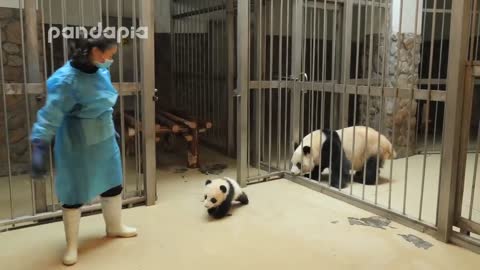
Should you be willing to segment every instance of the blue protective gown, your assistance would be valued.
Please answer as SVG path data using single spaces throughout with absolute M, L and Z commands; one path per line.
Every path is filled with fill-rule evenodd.
M 57 70 L 47 81 L 47 100 L 45 106 L 37 112 L 37 120 L 32 129 L 32 139 L 39 139 L 50 142 L 55 134 L 55 142 L 54 151 L 56 175 L 55 180 L 56 195 L 61 203 L 70 205 L 87 203 L 100 194 L 122 183 L 122 172 L 120 150 L 115 137 L 115 130 L 113 122 L 113 108 L 119 95 L 112 84 L 109 71 L 103 68 L 92 74 L 86 73 L 74 68 L 68 61 L 64 66 Z

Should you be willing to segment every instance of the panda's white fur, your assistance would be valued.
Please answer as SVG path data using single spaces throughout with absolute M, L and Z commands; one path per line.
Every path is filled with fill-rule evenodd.
M 321 130 L 316 130 L 311 133 L 305 136 L 302 141 L 300 145 L 296 146 L 293 154 L 291 160 L 292 165 L 291 169 L 291 173 L 296 175 L 305 174 L 311 172 L 315 166 L 319 165 L 321 152 L 321 147 L 325 142 L 328 136 Z M 310 154 L 304 153 L 303 148 L 304 146 L 310 147 Z M 301 163 L 301 168 L 296 164 Z
M 377 157 L 377 153 L 380 160 L 395 159 L 397 155 L 390 141 L 382 134 L 372 128 L 364 126 L 351 126 L 343 129 L 343 139 L 342 136 L 342 128 L 336 131 L 339 136 L 342 140 L 344 150 L 348 160 L 350 160 L 354 171 L 361 171 L 368 158 L 373 157 Z M 353 149 L 353 139 L 355 135 L 355 144 Z M 379 140 L 379 134 L 380 136 L 380 143 Z
M 217 218 L 221 218 L 228 215 L 233 202 L 237 202 L 245 205 L 249 202 L 246 194 L 239 185 L 236 180 L 227 177 L 210 180 L 206 180 L 204 190 L 204 207 L 207 208 L 208 212 L 212 217 Z
M 311 133 L 304 137 L 302 144 L 296 148 L 291 160 L 292 164 L 291 172 L 294 174 L 304 174 L 312 173 L 312 177 L 318 178 L 313 175 L 319 171 L 323 171 L 325 168 L 329 168 L 331 177 L 330 185 L 339 188 L 345 188 L 350 178 L 350 170 L 351 166 L 341 146 L 341 142 L 340 138 L 336 132 L 324 129 L 326 130 L 318 130 Z M 315 170 L 318 165 L 321 168 Z

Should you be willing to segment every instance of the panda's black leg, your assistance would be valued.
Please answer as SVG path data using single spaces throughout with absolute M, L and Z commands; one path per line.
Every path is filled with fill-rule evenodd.
M 318 165 L 313 168 L 314 169 L 310 172 L 311 173 L 304 176 L 308 178 L 311 177 L 312 180 L 320 181 L 321 175 L 319 172 L 319 167 Z
M 249 204 L 249 200 L 247 195 L 245 194 L 247 193 L 243 193 L 238 197 L 237 201 L 244 205 L 248 205 Z
M 377 166 L 377 158 L 376 156 L 372 156 L 367 160 L 366 164 L 365 183 L 367 185 L 375 185 L 378 173 Z
M 330 165 L 331 185 L 337 188 L 345 188 L 349 182 L 348 177 L 351 166 L 351 164 L 346 157 L 346 155 L 342 147 L 340 139 L 337 133 L 333 131 L 333 135 L 331 139 L 332 157 L 332 161 Z

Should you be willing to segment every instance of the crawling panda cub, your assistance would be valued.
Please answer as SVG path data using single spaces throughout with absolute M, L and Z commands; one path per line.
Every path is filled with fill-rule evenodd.
M 243 205 L 247 205 L 250 202 L 246 194 L 241 188 L 237 181 L 227 177 L 210 180 L 206 180 L 205 184 L 204 193 L 204 206 L 208 209 L 208 214 L 214 218 L 219 219 L 231 214 L 228 214 L 232 206 L 232 203 L 237 202 Z

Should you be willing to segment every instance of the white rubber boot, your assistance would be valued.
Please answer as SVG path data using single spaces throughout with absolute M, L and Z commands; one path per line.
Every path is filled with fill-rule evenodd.
M 114 197 L 102 197 L 101 202 L 103 214 L 105 220 L 106 228 L 106 232 L 108 237 L 121 237 L 125 238 L 129 237 L 133 237 L 137 235 L 137 229 L 133 228 L 123 225 L 121 217 L 122 204 L 122 200 L 121 195 L 118 195 Z
M 63 217 L 64 227 L 66 239 L 67 244 L 63 259 L 63 263 L 66 265 L 72 265 L 76 263 L 78 255 L 77 253 L 78 245 L 78 239 L 79 225 L 81 213 L 80 209 L 65 209 L 64 207 L 63 211 Z

